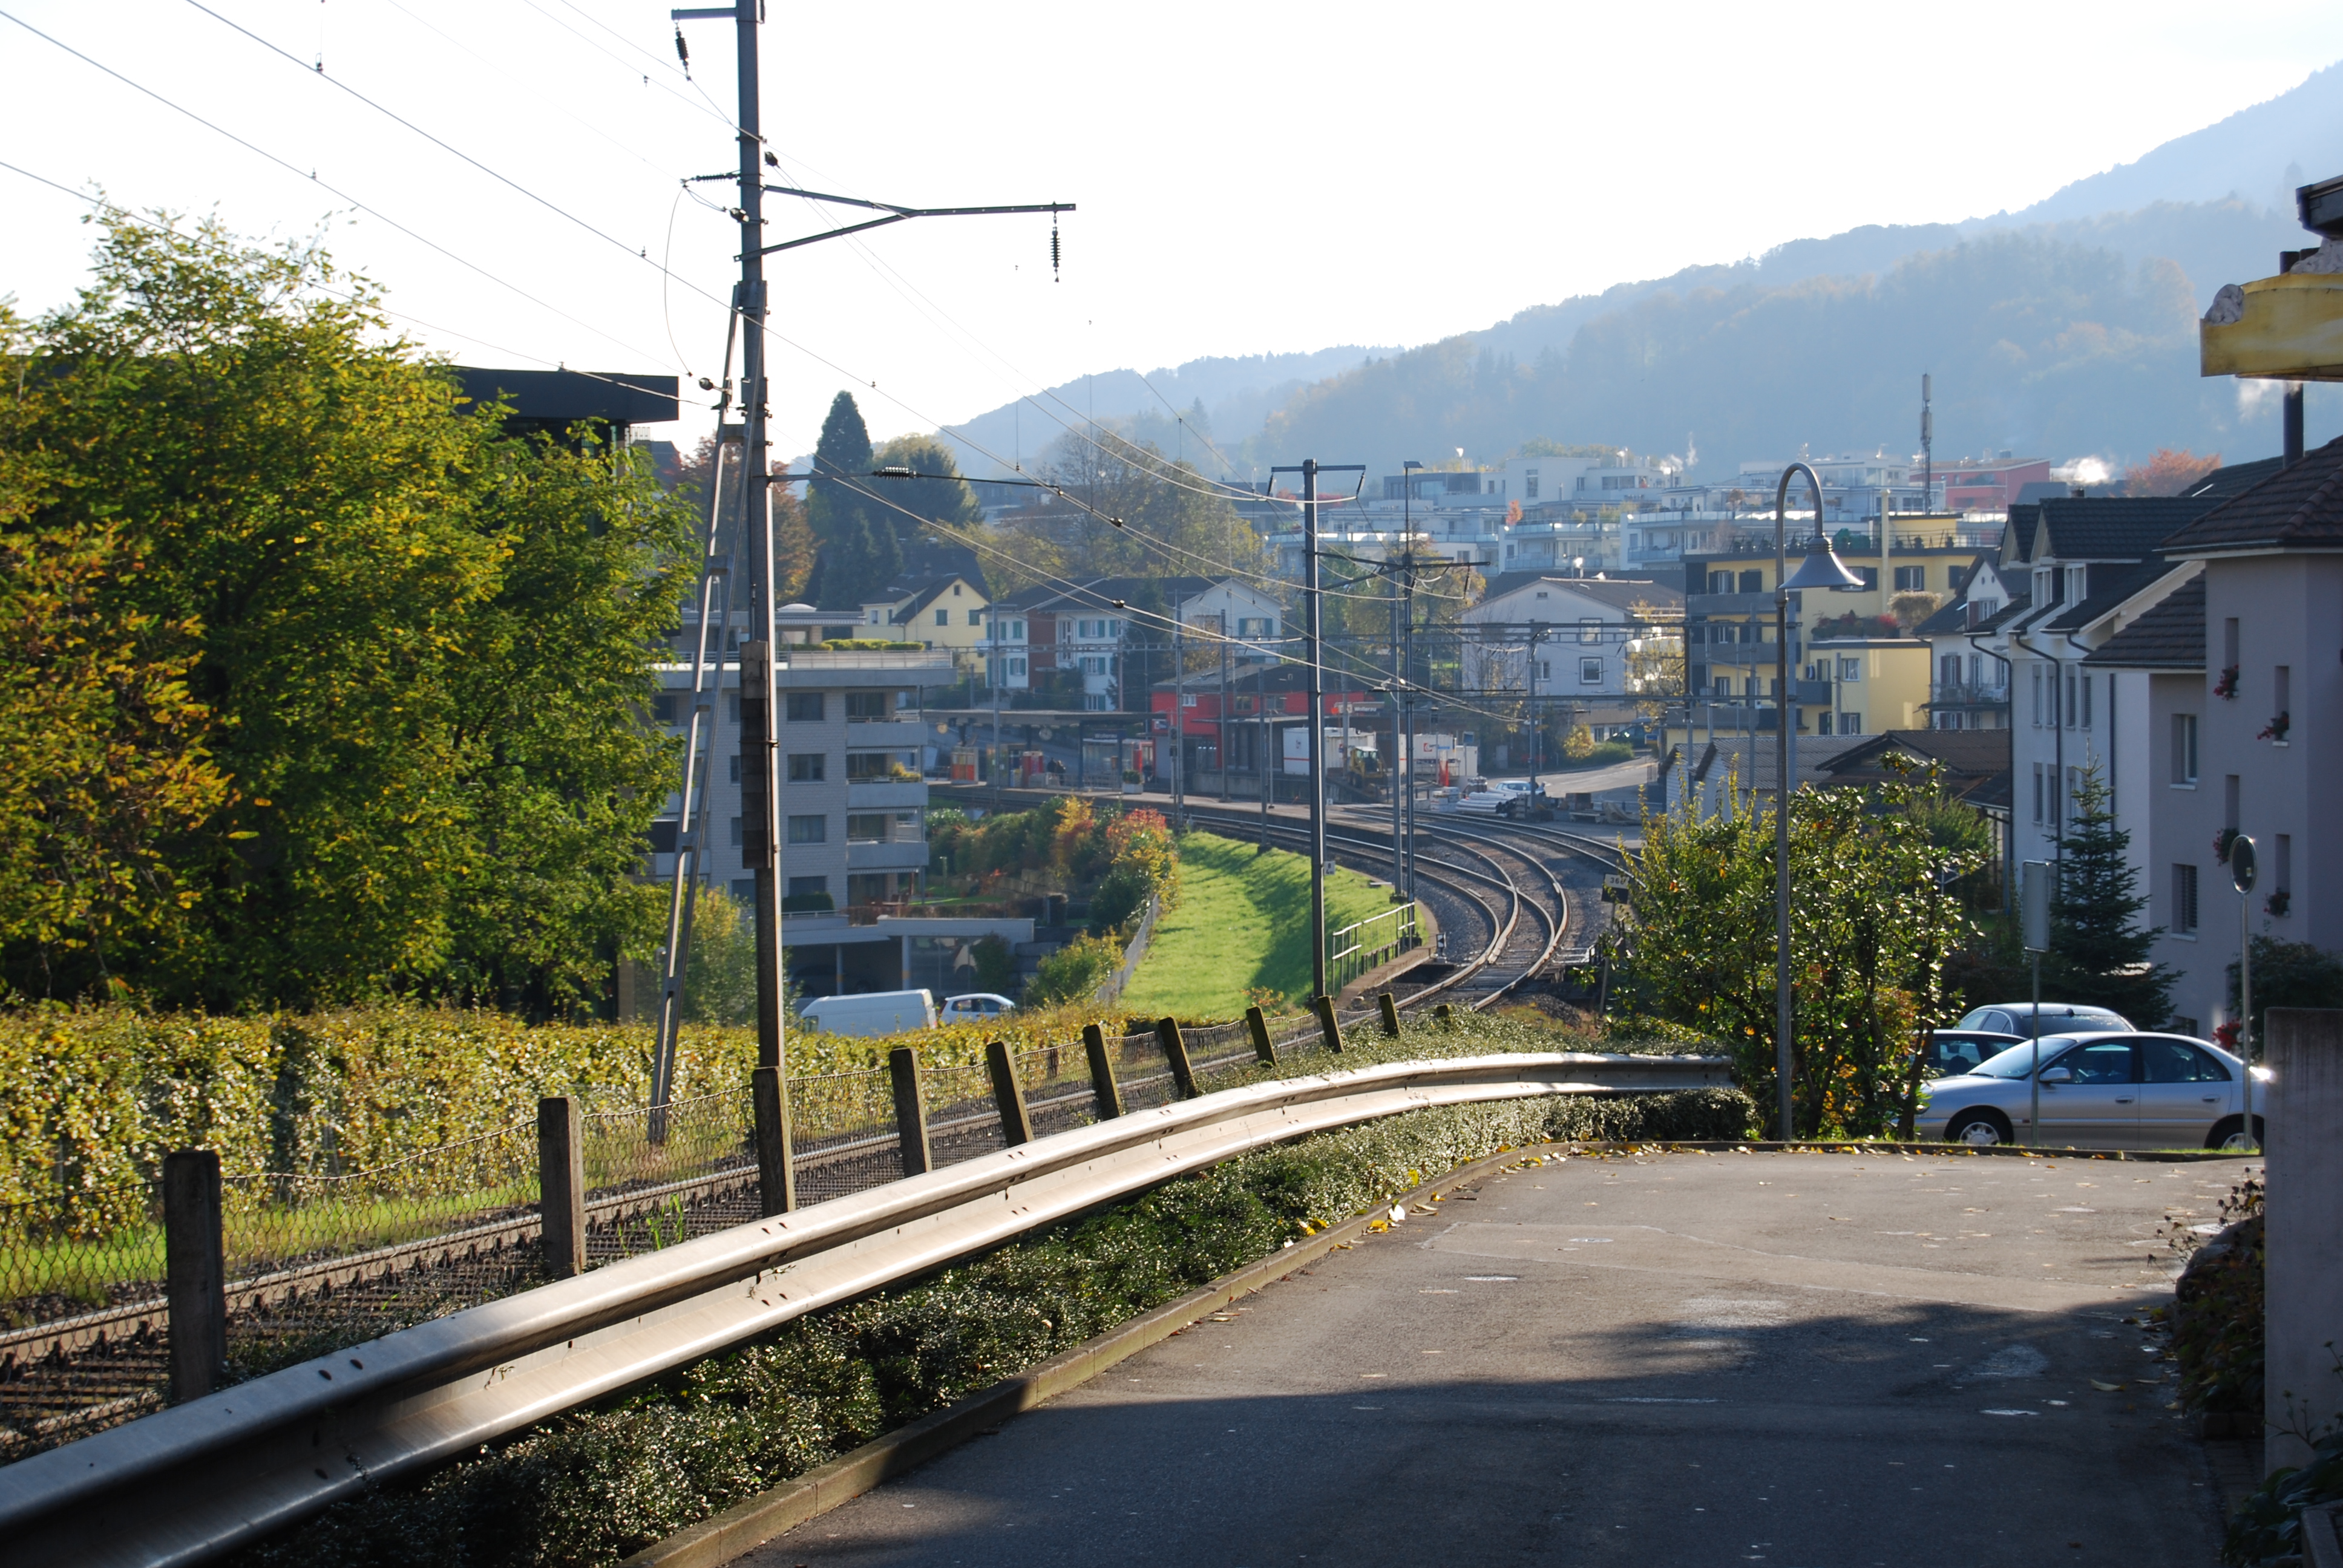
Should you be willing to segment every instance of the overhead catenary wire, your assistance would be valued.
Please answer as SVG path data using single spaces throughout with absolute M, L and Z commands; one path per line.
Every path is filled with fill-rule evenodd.
M 114 79 L 326 192 L 500 287 L 633 354 L 657 361 L 659 357 L 649 354 L 589 322 L 561 308 L 452 250 L 320 176 L 314 169 L 304 171 L 298 166 L 173 100 L 3 9 L 0 16 Z

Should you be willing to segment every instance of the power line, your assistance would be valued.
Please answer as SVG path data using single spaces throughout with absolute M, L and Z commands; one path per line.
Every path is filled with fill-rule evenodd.
M 314 168 L 305 173 L 297 166 L 136 81 L 3 9 L 0 15 L 90 66 L 300 178 L 304 178 L 344 202 L 480 276 L 637 356 L 643 352 L 579 317 L 574 316 L 449 249 L 337 186 L 320 178 Z

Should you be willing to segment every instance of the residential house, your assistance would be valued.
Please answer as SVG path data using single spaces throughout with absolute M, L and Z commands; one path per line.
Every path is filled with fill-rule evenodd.
M 1237 662 L 1255 663 L 1273 656 L 1284 636 L 1284 610 L 1277 598 L 1260 585 L 1241 578 L 1102 578 L 1041 584 L 995 601 L 986 611 L 990 678 L 1004 692 L 1040 692 L 1054 687 L 1066 705 L 1091 711 L 1120 711 L 1125 693 L 1141 691 L 1172 669 L 1176 628 L 1181 654 L 1190 664 L 1219 648 Z
M 2008 664 L 1999 654 L 1986 650 L 1985 643 L 2009 618 L 2022 614 L 2031 601 L 2026 590 L 2005 578 L 1996 557 L 1981 554 L 1970 565 L 1957 597 L 1915 629 L 1915 634 L 1929 644 L 1932 674 L 1926 708 L 1932 729 L 1953 730 L 2007 729 L 2009 723 Z
M 869 636 L 923 643 L 930 650 L 949 650 L 962 675 L 980 669 L 986 651 L 988 597 L 980 581 L 958 571 L 917 584 L 896 584 L 860 607 Z
M 1556 699 L 1619 709 L 1633 700 L 1638 677 L 1631 665 L 1648 658 L 1679 660 L 1684 595 L 1676 588 L 1648 580 L 1624 580 L 1531 572 L 1493 577 L 1481 600 L 1463 612 L 1462 678 L 1466 690 L 1502 695 L 1518 693 L 1537 701 Z
M 2108 682 L 2109 754 L 2117 809 L 2159 938 L 2154 956 L 2181 970 L 2172 1028 L 2201 1035 L 2231 1020 L 2227 973 L 2247 931 L 2343 952 L 2343 843 L 2331 793 L 2343 768 L 2343 460 L 2341 440 L 2228 498 L 2158 540 L 2168 570 L 2134 598 L 2135 614 L 2080 659 L 2086 676 Z M 2239 832 L 2257 841 L 2258 877 L 2249 896 L 2236 891 L 2226 851 Z

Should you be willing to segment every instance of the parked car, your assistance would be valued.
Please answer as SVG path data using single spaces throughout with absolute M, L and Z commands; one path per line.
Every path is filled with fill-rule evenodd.
M 2022 1142 L 2097 1149 L 2247 1147 L 2243 1132 L 2243 1078 L 2240 1060 L 2208 1041 L 2168 1033 L 2045 1035 L 2039 1041 L 2041 1126 L 2037 1137 L 2029 1135 L 2036 1043 L 2023 1040 L 1964 1073 L 1927 1082 L 1916 1129 L 1924 1140 L 1982 1145 Z M 2259 1089 L 2268 1073 L 2258 1070 L 2254 1143 L 2258 1145 L 2264 1123 Z
M 2045 1001 L 2038 1006 L 2041 1033 L 2133 1032 L 2135 1026 L 2122 1016 L 2107 1009 L 2087 1005 Z M 1961 1019 L 1956 1028 L 2006 1033 L 2030 1039 L 2034 1034 L 2035 1004 L 2028 1002 L 1992 1004 L 1974 1010 Z
M 920 990 L 837 995 L 809 1000 L 799 1006 L 799 1016 L 814 1027 L 827 1033 L 857 1036 L 880 1036 L 935 1026 L 938 1013 L 930 991 Z
M 1933 1031 L 1929 1045 L 1924 1049 L 1924 1070 L 1930 1078 L 1962 1074 L 1997 1055 L 2011 1044 L 2019 1043 L 2026 1037 L 1993 1031 L 1956 1028 Z
M 942 1020 L 946 1022 L 970 1021 L 995 1018 L 1014 1010 L 1017 1005 L 1012 1000 L 998 993 L 964 993 L 947 998 L 942 1009 Z

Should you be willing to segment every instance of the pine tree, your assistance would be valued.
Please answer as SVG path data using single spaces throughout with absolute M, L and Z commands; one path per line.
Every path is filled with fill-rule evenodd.
M 2117 826 L 2101 767 L 2094 760 L 2083 772 L 2060 840 L 2061 858 L 2052 911 L 2051 949 L 2045 960 L 2046 990 L 2061 1001 L 2108 1007 L 2141 1028 L 2158 1028 L 2168 1017 L 2177 971 L 2149 960 L 2159 929 L 2141 928 L 2137 920 L 2149 901 L 2137 890 L 2136 873 L 2126 857 L 2130 835 Z

